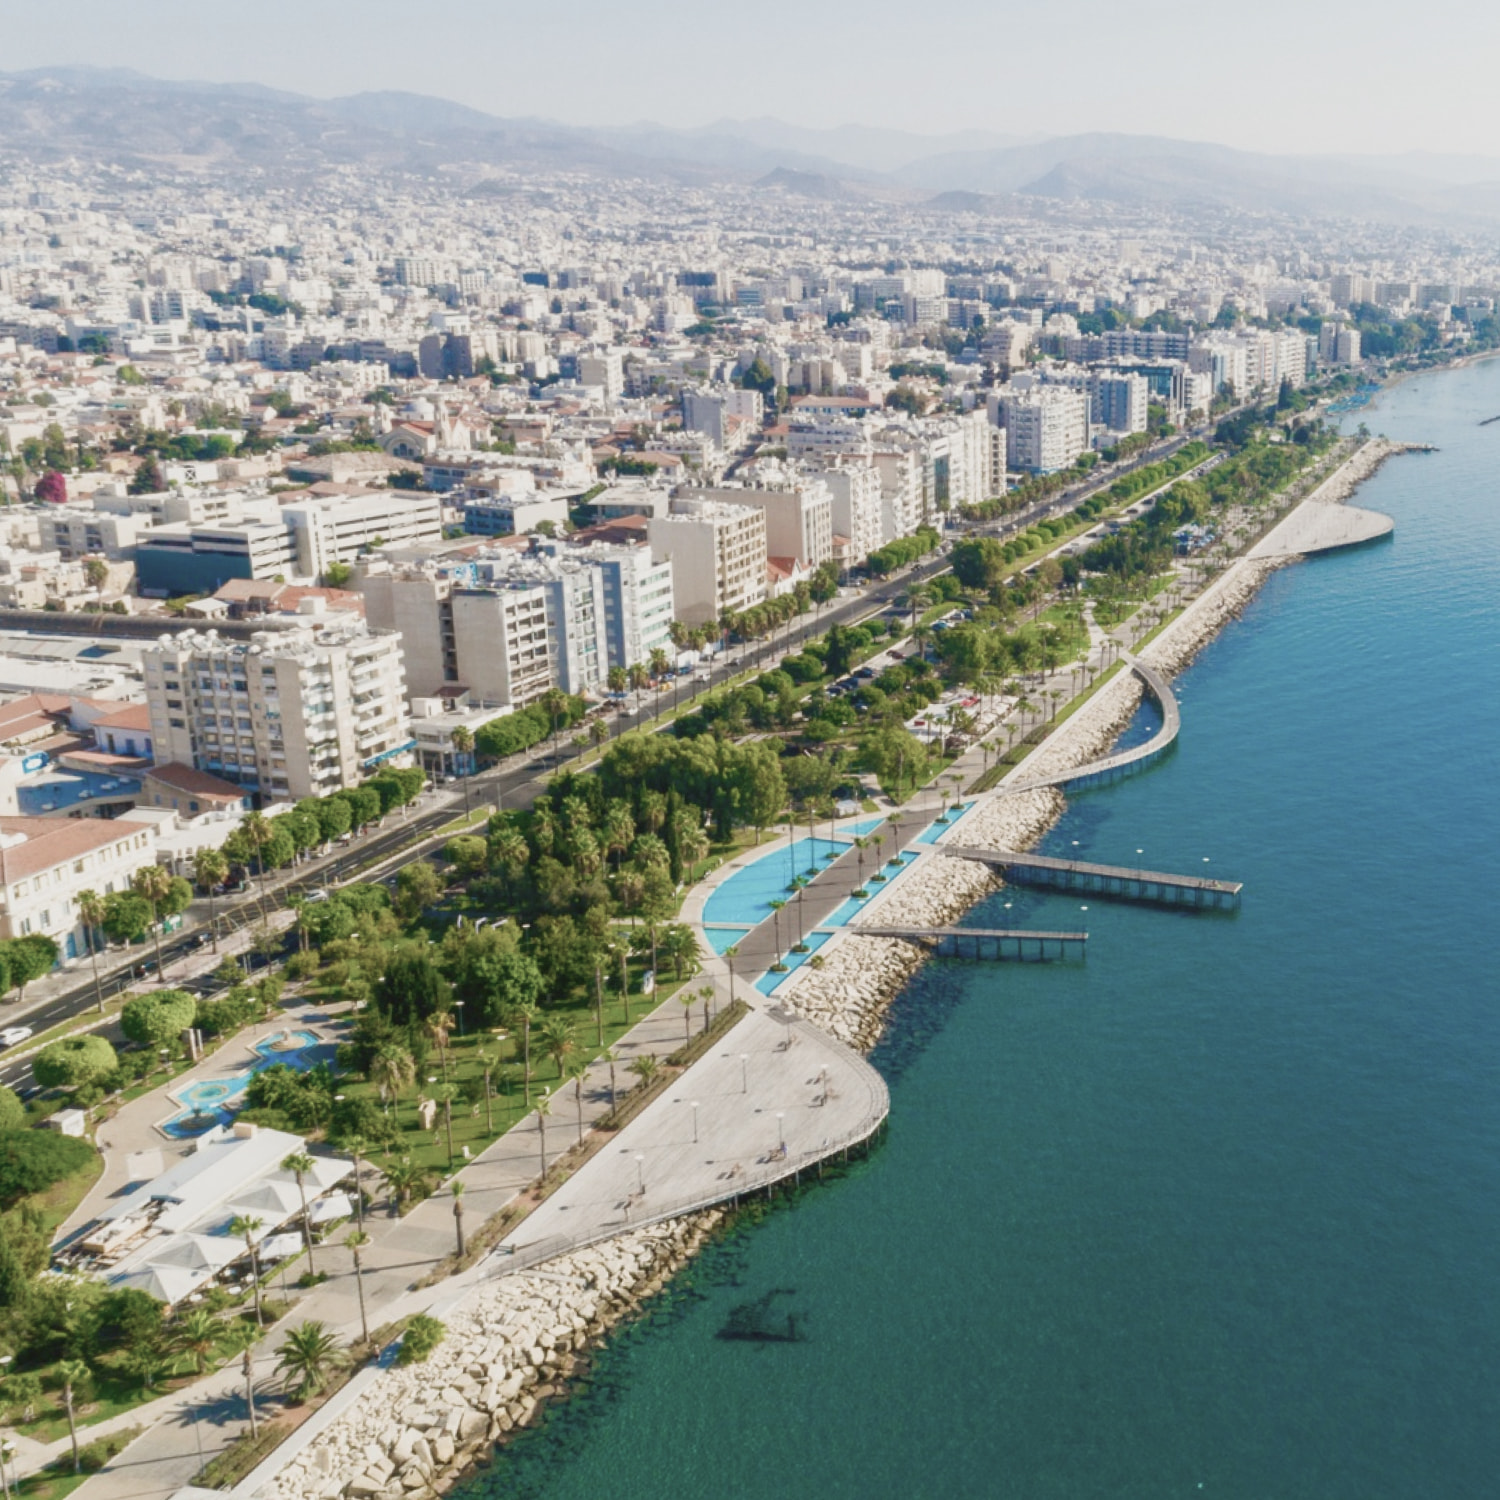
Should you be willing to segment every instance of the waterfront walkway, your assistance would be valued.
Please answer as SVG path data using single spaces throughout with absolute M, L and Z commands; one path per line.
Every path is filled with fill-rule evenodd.
M 1001 870 L 1011 884 L 1039 886 L 1120 899 L 1205 909 L 1234 909 L 1239 905 L 1243 883 L 1055 858 L 1035 854 L 951 846 L 943 846 L 949 856 L 982 862 Z

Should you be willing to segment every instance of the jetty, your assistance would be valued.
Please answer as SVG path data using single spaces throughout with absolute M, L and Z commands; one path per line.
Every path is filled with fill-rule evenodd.
M 986 863 L 1002 871 L 1008 883 L 1054 889 L 1128 901 L 1205 910 L 1238 910 L 1243 883 L 1056 858 L 1033 854 L 945 845 L 947 855 Z
M 978 960 L 1021 962 L 1046 962 L 1085 958 L 1088 935 L 1086 931 L 1048 931 L 959 927 L 866 926 L 860 925 L 846 929 L 853 935 L 892 938 L 920 944 L 933 949 L 937 956 Z M 819 929 L 830 933 L 839 929 Z
M 1168 681 L 1161 673 L 1122 648 L 1121 658 L 1137 676 L 1161 712 L 1163 721 L 1157 733 L 1143 744 L 1109 754 L 1065 771 L 1014 782 L 1002 781 L 999 791 L 1010 794 L 1048 787 L 1075 789 L 1107 782 L 1153 762 L 1174 744 L 1181 731 L 1180 708 Z

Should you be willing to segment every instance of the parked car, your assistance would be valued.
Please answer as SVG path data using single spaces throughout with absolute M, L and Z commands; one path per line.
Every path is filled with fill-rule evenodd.
M 15 1026 L 0 1031 L 0 1047 L 7 1048 L 13 1047 L 31 1038 L 34 1034 L 33 1028 L 26 1026 Z
M 304 898 L 306 903 L 311 903 L 324 902 L 329 900 L 329 892 L 325 889 L 318 888 L 307 891 Z

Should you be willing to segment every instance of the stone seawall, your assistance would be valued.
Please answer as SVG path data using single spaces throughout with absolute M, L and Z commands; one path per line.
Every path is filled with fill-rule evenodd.
M 253 1490 L 254 1500 L 333 1500 L 346 1494 L 357 1500 L 401 1500 L 444 1492 L 510 1434 L 529 1425 L 576 1374 L 587 1350 L 664 1286 L 724 1219 L 725 1210 L 713 1209 L 638 1230 L 549 1262 L 545 1268 L 503 1277 L 470 1294 L 444 1317 L 448 1335 L 425 1362 L 382 1371 L 377 1398 L 363 1398 L 337 1418 L 270 1479 Z

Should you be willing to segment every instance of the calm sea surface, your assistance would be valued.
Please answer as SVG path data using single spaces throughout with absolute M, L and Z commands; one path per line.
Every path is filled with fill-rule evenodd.
M 929 966 L 907 991 L 876 1060 L 893 1083 L 891 1129 L 871 1158 L 733 1235 L 603 1354 L 585 1391 L 468 1486 L 464 1499 L 647 1497 L 1207 1497 L 1415 1498 L 1500 1495 L 1500 1000 L 1495 909 L 1500 897 L 1500 423 L 1500 362 L 1408 382 L 1364 414 L 1373 431 L 1440 444 L 1441 453 L 1394 459 L 1359 499 L 1397 519 L 1393 542 L 1283 570 L 1180 680 L 1185 724 L 1178 752 L 1137 779 L 1076 798 L 1046 851 L 1197 872 L 1246 881 L 1238 916 L 1195 916 L 1007 892 L 973 914 L 974 923 L 1088 927 L 1086 967 Z M 805 1343 L 761 1345 L 716 1340 L 730 1309 L 778 1288 L 806 1326 Z

